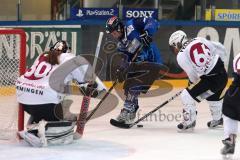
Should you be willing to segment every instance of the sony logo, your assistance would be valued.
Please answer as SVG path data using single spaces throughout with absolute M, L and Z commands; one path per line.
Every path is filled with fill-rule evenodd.
M 131 18 L 146 17 L 152 17 L 152 16 L 154 12 L 155 11 L 133 11 L 129 10 L 127 11 L 126 12 L 126 16 L 127 18 Z

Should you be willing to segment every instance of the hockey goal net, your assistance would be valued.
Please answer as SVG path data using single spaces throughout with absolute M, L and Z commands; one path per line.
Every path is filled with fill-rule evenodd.
M 15 82 L 18 76 L 24 73 L 25 69 L 26 53 L 26 36 L 24 31 L 20 29 L 0 29 L 0 140 L 7 139 L 11 139 L 15 137 L 18 130 L 22 130 L 24 123 L 24 118 L 23 111 L 20 105 L 17 103 L 16 96 Z

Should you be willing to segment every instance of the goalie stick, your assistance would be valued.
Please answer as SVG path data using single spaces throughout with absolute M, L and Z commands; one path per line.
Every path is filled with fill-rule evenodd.
M 173 100 L 180 95 L 182 91 L 181 91 L 177 93 L 169 99 L 164 102 L 160 105 L 149 112 L 145 115 L 140 118 L 134 122 L 130 124 L 123 123 L 118 121 L 114 119 L 112 119 L 110 120 L 110 124 L 111 124 L 116 127 L 127 129 L 128 129 L 139 123 L 139 122 L 143 120 L 158 110 Z
M 83 134 L 86 122 L 87 114 L 90 103 L 91 96 L 86 96 L 86 94 L 83 98 L 81 107 L 79 116 L 78 117 L 76 124 L 77 128 L 76 129 L 76 134 L 75 134 L 77 138 L 81 138 Z
M 87 115 L 90 103 L 91 96 L 92 90 L 91 90 L 89 94 L 90 95 L 84 95 L 82 102 L 82 103 L 79 115 L 77 119 L 76 125 L 77 127 L 75 134 L 75 138 L 77 139 L 82 137 L 83 135 L 84 130 L 87 119 Z M 100 31 L 99 36 L 95 53 L 95 55 L 93 63 L 93 74 L 94 74 L 97 62 L 97 60 L 100 50 L 102 40 L 103 36 L 103 32 L 101 32 Z

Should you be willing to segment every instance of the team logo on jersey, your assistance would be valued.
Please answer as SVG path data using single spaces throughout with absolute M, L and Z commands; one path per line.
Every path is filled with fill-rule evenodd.
M 190 57 L 193 63 L 197 65 L 198 67 L 202 67 L 207 65 L 209 62 L 211 58 L 210 50 L 205 44 L 201 43 L 197 43 L 193 45 L 192 45 L 190 49 Z

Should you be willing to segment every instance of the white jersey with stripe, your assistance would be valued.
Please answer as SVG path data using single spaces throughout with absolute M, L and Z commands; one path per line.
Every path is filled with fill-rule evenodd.
M 73 54 L 69 53 L 62 53 L 59 57 L 59 64 L 57 65 L 52 65 L 46 62 L 46 55 L 43 54 L 38 57 L 33 64 L 30 69 L 27 70 L 24 75 L 20 76 L 17 80 L 16 82 L 17 94 L 17 99 L 19 103 L 31 105 L 42 104 L 52 103 L 56 104 L 60 103 L 63 99 L 64 95 L 60 93 L 57 92 L 50 87 L 49 83 L 49 79 L 54 70 L 55 70 L 65 62 L 75 57 Z M 89 65 L 82 65 L 74 70 L 70 73 L 68 75 L 65 79 L 64 82 L 66 84 L 72 80 L 76 80 L 80 83 L 84 83 L 84 77 L 86 73 L 88 66 Z M 97 80 L 101 86 L 101 88 L 104 88 L 103 83 L 99 79 L 97 76 Z
M 182 48 L 179 52 L 177 56 L 177 61 L 180 67 L 185 71 L 188 76 L 190 80 L 190 81 L 194 83 L 198 81 L 202 75 L 206 75 L 209 74 L 216 64 L 219 58 L 218 49 L 212 42 L 207 40 L 203 38 L 198 37 L 191 40 L 186 44 Z

